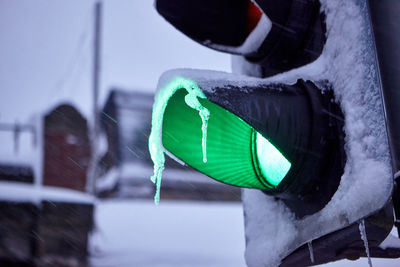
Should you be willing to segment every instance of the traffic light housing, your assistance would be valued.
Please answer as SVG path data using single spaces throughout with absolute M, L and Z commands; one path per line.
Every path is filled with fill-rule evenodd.
M 396 69 L 383 54 L 386 46 L 400 43 L 399 38 L 382 37 L 382 27 L 396 30 L 400 25 L 397 18 L 382 18 L 382 7 L 371 10 L 368 0 L 326 1 L 285 0 L 278 3 L 267 0 L 255 0 L 255 5 L 263 13 L 250 32 L 243 30 L 248 20 L 249 1 L 194 1 L 192 6 L 181 0 L 156 0 L 157 11 L 177 28 L 194 40 L 214 49 L 240 55 L 241 73 L 262 78 L 257 79 L 241 76 L 208 72 L 181 70 L 166 73 L 160 80 L 153 115 L 153 129 L 149 144 L 155 166 L 153 180 L 160 187 L 164 152 L 219 181 L 247 188 L 243 190 L 246 240 L 246 261 L 249 266 L 304 266 L 342 259 L 366 256 L 363 242 L 359 235 L 359 223 L 366 230 L 372 256 L 387 257 L 400 257 L 399 250 L 381 250 L 379 245 L 389 233 L 394 221 L 392 208 L 393 172 L 399 177 L 397 136 L 392 127 L 396 125 L 394 101 L 400 98 L 393 88 L 398 88 Z M 276 156 L 280 171 L 273 183 L 269 178 L 275 176 L 264 172 L 260 166 L 263 156 L 257 152 L 257 140 L 277 150 Z M 239 39 L 232 43 L 231 19 L 239 16 L 242 28 L 236 27 Z M 308 254 L 310 243 L 314 244 L 315 259 L 311 262 Z M 392 154 L 392 163 L 390 157 L 385 121 L 389 128 L 389 142 Z M 184 79 L 184 85 L 170 86 L 177 79 Z M 264 169 L 275 170 L 270 158 Z M 221 14 L 225 6 L 229 6 L 226 20 Z M 388 9 L 390 0 L 385 0 L 383 10 Z M 384 109 L 392 112 L 386 121 Z M 211 122 L 214 113 L 220 122 Z M 219 27 L 218 33 L 213 32 L 213 24 Z M 222 140 L 241 144 L 236 147 Z M 394 190 L 395 211 L 397 194 Z M 248 40 L 252 40 L 254 45 L 247 45 Z M 210 125 L 210 133 L 204 130 Z M 382 105 L 382 91 L 385 97 Z M 290 70 L 289 72 L 266 78 Z M 243 153 L 237 151 L 244 147 Z
M 316 60 L 321 53 L 326 39 L 325 35 L 326 31 L 325 18 L 324 14 L 320 12 L 320 2 L 316 0 L 282 0 L 278 3 L 274 0 L 263 0 L 259 1 L 245 0 L 194 0 L 190 1 L 180 0 L 157 0 L 154 5 L 160 15 L 180 31 L 195 41 L 210 48 L 223 52 L 244 56 L 246 60 L 262 68 L 262 76 L 269 76 L 301 66 Z
M 218 85 L 219 79 L 208 81 L 211 86 L 205 86 L 199 81 L 193 80 L 173 72 L 164 75 L 162 81 L 168 81 L 160 93 L 154 107 L 165 106 L 164 111 L 153 116 L 153 123 L 162 122 L 162 131 L 152 133 L 152 137 L 160 133 L 162 141 L 163 149 L 188 165 L 218 181 L 236 186 L 259 189 L 266 193 L 280 198 L 300 217 L 314 213 L 325 206 L 338 187 L 345 163 L 343 121 L 343 115 L 339 106 L 335 101 L 328 83 L 320 81 L 323 91 L 310 81 L 298 80 L 295 84 L 267 83 L 260 79 L 256 85 L 253 80 L 242 80 L 241 87 L 235 82 L 226 81 L 224 86 Z M 207 111 L 206 129 L 203 128 L 204 120 L 199 114 L 199 110 L 188 105 L 186 99 L 192 87 L 196 88 L 200 106 Z M 196 76 L 204 75 L 197 71 Z

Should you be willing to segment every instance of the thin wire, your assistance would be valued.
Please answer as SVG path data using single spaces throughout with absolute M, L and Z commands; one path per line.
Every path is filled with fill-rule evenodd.
M 82 76 L 82 71 L 78 71 L 82 65 L 82 61 L 84 65 L 86 60 L 83 52 L 88 40 L 89 33 L 91 29 L 92 9 L 91 5 L 89 9 L 86 13 L 86 17 L 80 34 L 73 53 L 72 54 L 65 70 L 65 71 L 54 85 L 51 90 L 48 98 L 48 102 L 52 102 L 57 97 L 61 94 L 65 92 L 65 89 L 69 90 L 72 86 L 67 86 L 67 83 L 73 79 L 71 85 L 75 85 L 75 81 Z

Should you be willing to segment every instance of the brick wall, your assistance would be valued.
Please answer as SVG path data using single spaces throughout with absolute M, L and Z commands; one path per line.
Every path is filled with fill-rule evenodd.
M 90 148 L 87 123 L 81 114 L 73 107 L 69 105 L 61 105 L 54 110 L 45 117 L 44 130 L 44 157 L 43 180 L 44 185 L 56 186 L 60 187 L 73 189 L 81 191 L 85 191 L 88 167 L 90 160 Z

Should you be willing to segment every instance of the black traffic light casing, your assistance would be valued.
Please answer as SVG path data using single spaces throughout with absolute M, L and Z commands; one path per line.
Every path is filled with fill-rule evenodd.
M 273 190 L 266 190 L 266 193 L 273 195 L 281 199 L 290 207 L 297 217 L 301 217 L 317 212 L 325 206 L 336 191 L 343 173 L 346 157 L 344 150 L 343 114 L 339 106 L 335 101 L 330 85 L 326 82 L 319 82 L 320 87 L 309 81 L 298 80 L 294 85 L 272 83 L 261 84 L 256 87 L 230 85 L 225 88 L 214 88 L 210 91 L 204 91 L 207 99 L 240 117 L 275 145 L 286 158 L 293 164 L 283 181 Z
M 344 149 L 345 137 L 343 129 L 344 121 L 342 110 L 336 101 L 329 83 L 325 81 L 315 82 L 300 80 L 293 84 L 266 82 L 262 79 L 254 79 L 243 77 L 239 87 L 236 75 L 224 74 L 222 79 L 218 72 L 181 70 L 174 70 L 163 75 L 159 93 L 154 108 L 153 118 L 152 145 L 162 138 L 163 147 L 158 149 L 167 151 L 183 162 L 214 179 L 224 183 L 244 187 L 256 188 L 283 201 L 294 213 L 297 218 L 316 213 L 326 205 L 336 191 L 345 168 L 346 156 Z M 277 165 L 262 165 L 261 161 L 273 160 L 263 155 L 255 134 L 242 134 L 242 123 L 249 126 L 252 132 L 259 134 L 268 140 L 283 156 L 290 166 L 284 173 L 284 177 L 274 185 L 274 177 L 264 177 L 263 168 L 273 168 Z M 202 125 L 199 113 L 185 102 L 192 86 L 198 87 L 204 95 L 200 101 L 208 110 L 209 116 L 208 127 L 206 131 L 206 162 L 201 161 Z M 155 125 L 162 121 L 162 128 L 160 132 Z M 231 114 L 232 119 L 224 118 L 225 113 Z M 157 155 L 157 151 L 152 151 L 153 156 Z M 218 110 L 212 107 L 217 104 Z M 207 82 L 203 83 L 204 76 Z M 249 181 L 242 182 L 243 178 Z
M 156 0 L 155 6 L 160 15 L 179 30 L 195 41 L 210 48 L 229 53 L 242 55 L 250 62 L 262 66 L 263 76 L 269 76 L 295 68 L 314 61 L 321 54 L 325 40 L 326 31 L 324 14 L 320 12 L 320 2 L 316 0 L 282 0 L 278 3 L 274 0 L 259 0 L 255 1 L 245 0 L 195 0 L 191 1 L 179 0 Z M 251 36 L 246 40 L 249 35 L 249 23 L 251 29 L 255 27 L 256 36 Z M 260 13 L 264 13 L 266 17 L 259 17 L 253 6 L 257 6 Z M 259 24 L 254 27 L 254 21 L 259 19 Z
M 399 129 L 400 121 L 400 111 L 399 107 L 400 99 L 400 77 L 399 72 L 400 52 L 398 48 L 400 45 L 400 36 L 398 33 L 400 30 L 400 20 L 398 14 L 400 10 L 400 2 L 393 0 L 376 1 L 368 0 L 368 7 L 376 50 L 377 59 L 380 72 L 380 78 L 382 89 L 382 96 L 384 101 L 384 105 L 386 120 L 386 124 L 391 155 L 394 178 L 394 183 L 393 202 L 396 219 L 395 224 L 398 230 L 398 234 L 400 238 L 400 182 L 400 133 Z

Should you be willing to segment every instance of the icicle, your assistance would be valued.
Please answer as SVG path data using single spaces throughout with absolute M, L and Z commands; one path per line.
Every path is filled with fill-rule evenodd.
M 314 258 L 314 254 L 312 245 L 312 241 L 310 241 L 306 244 L 308 244 L 308 246 L 310 257 L 311 263 L 314 263 L 315 259 Z
M 154 173 L 151 177 L 151 181 L 156 184 L 156 192 L 154 198 L 155 204 L 158 204 L 160 200 L 160 194 L 162 173 L 164 169 L 165 157 L 164 153 L 166 152 L 162 144 L 162 125 L 164 112 L 170 97 L 179 89 L 185 89 L 188 93 L 185 97 L 185 101 L 188 106 L 198 111 L 202 121 L 202 143 L 203 163 L 207 162 L 206 148 L 207 130 L 208 121 L 210 114 L 209 110 L 201 105 L 198 98 L 207 98 L 195 82 L 187 79 L 178 77 L 170 83 L 157 94 L 153 108 L 152 121 L 152 127 L 149 139 L 149 149 L 152 160 L 154 164 Z
M 207 131 L 209 115 L 210 115 L 209 111 L 206 109 L 204 109 L 200 111 L 200 115 L 202 119 L 202 144 L 203 158 L 203 162 L 206 163 L 207 161 L 207 152 L 206 148 L 207 144 Z
M 363 241 L 365 248 L 368 259 L 368 263 L 370 267 L 372 267 L 372 262 L 370 256 L 368 241 L 366 231 L 365 225 L 365 221 L 363 220 L 361 220 L 359 224 L 359 227 L 361 238 Z
M 154 201 L 158 206 L 160 199 L 161 179 L 162 172 L 164 169 L 164 164 L 163 164 L 160 166 L 156 166 L 156 163 L 154 167 L 155 169 L 154 174 L 151 178 L 151 181 L 156 184 L 156 190 L 154 198 Z
M 202 144 L 203 162 L 205 163 L 207 162 L 206 149 L 207 129 L 208 121 L 210 114 L 209 110 L 201 105 L 197 98 L 199 95 L 198 96 L 198 91 L 194 90 L 191 90 L 185 97 L 185 101 L 188 106 L 199 111 L 199 114 L 202 120 Z

